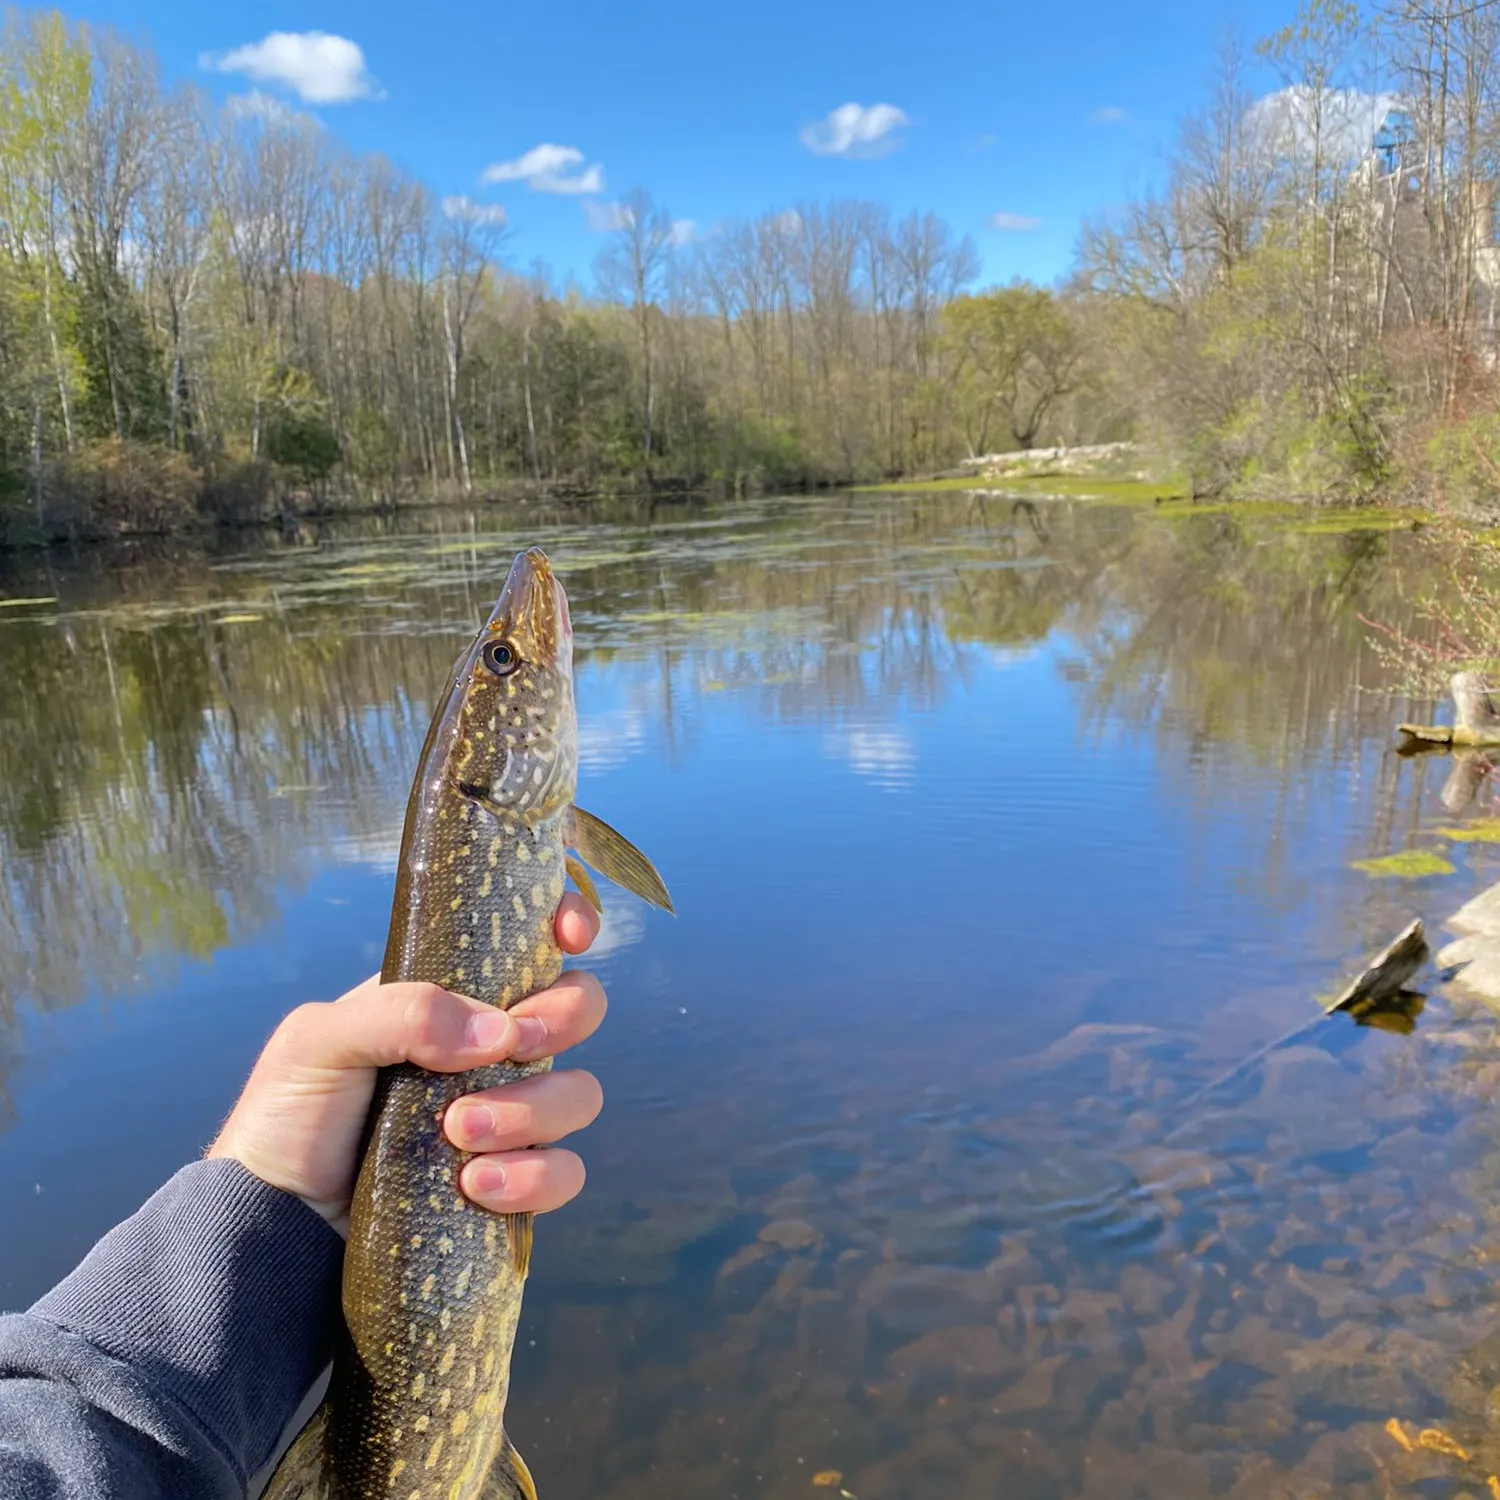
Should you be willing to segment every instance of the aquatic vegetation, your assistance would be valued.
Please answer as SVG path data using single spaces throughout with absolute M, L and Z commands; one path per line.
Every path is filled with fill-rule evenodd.
M 1455 866 L 1440 855 L 1427 850 L 1409 850 L 1381 857 L 1352 861 L 1350 867 L 1374 878 L 1390 878 L 1415 879 L 1455 873 Z
M 1488 819 L 1464 825 L 1440 828 L 1437 832 L 1440 837 L 1448 840 L 1471 843 L 1500 844 L 1500 819 Z

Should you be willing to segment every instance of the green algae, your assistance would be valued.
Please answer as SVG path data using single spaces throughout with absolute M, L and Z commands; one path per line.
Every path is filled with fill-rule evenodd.
M 1416 879 L 1455 873 L 1455 866 L 1442 856 L 1427 850 L 1407 850 L 1395 854 L 1352 862 L 1350 867 L 1374 878 Z
M 1446 840 L 1470 843 L 1500 844 L 1500 819 L 1486 819 L 1466 825 L 1440 828 L 1437 835 Z

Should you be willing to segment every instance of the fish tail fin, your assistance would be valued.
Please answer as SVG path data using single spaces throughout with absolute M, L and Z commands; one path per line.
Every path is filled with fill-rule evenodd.
M 486 1476 L 477 1500 L 537 1500 L 537 1492 L 530 1472 L 507 1434 L 500 1452 Z
M 308 1421 L 281 1460 L 261 1496 L 261 1500 L 332 1500 L 332 1482 L 327 1465 L 326 1434 L 328 1419 L 328 1407 L 326 1401 Z

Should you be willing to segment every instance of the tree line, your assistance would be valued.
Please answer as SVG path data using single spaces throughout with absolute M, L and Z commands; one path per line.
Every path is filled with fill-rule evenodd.
M 731 491 L 892 475 L 950 461 L 965 443 L 1030 441 L 1058 397 L 1030 390 L 1023 351 L 993 347 L 993 316 L 950 326 L 949 309 L 978 273 L 974 248 L 939 219 L 847 200 L 783 209 L 683 245 L 669 215 L 641 191 L 619 204 L 590 290 L 507 268 L 500 215 L 463 197 L 443 200 L 381 157 L 354 157 L 306 115 L 239 100 L 216 112 L 189 89 L 168 90 L 142 48 L 49 12 L 11 16 L 0 52 L 0 480 L 10 514 L 43 525 L 152 525 L 204 507 L 223 515 L 262 515 L 277 490 L 336 491 L 374 502 L 515 484 L 710 484 Z M 1016 320 L 1067 330 L 1048 293 L 1016 288 Z M 999 377 L 1011 394 L 972 396 L 961 418 L 951 404 L 956 384 Z M 1066 387 L 1069 357 L 1041 380 Z
M 1387 0 L 1368 16 L 1342 0 L 1308 0 L 1289 24 L 1256 48 L 1284 86 L 1255 100 L 1246 50 L 1229 43 L 1206 104 L 1184 122 L 1159 190 L 1082 229 L 1074 268 L 1055 290 L 1021 284 L 978 290 L 975 246 L 939 218 L 846 199 L 779 209 L 684 244 L 668 212 L 640 190 L 618 204 L 589 288 L 508 266 L 501 215 L 464 197 L 442 200 L 382 157 L 355 157 L 310 118 L 252 96 L 215 110 L 191 89 L 165 87 L 147 50 L 51 12 L 12 14 L 0 43 L 0 535 L 167 528 L 199 513 L 260 519 L 283 508 L 490 493 L 498 489 L 699 486 L 734 492 L 936 472 L 985 451 L 1137 438 L 1147 463 L 1204 494 L 1405 492 L 1482 497 L 1500 480 L 1493 185 L 1500 149 L 1496 0 Z

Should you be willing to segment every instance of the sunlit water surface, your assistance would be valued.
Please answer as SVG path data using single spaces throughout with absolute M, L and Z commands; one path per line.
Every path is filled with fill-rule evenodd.
M 1385 615 L 1423 569 L 1420 539 L 1068 503 L 931 495 L 803 498 L 721 507 L 445 512 L 197 550 L 89 554 L 0 573 L 0 1306 L 24 1306 L 210 1137 L 267 1032 L 297 1002 L 334 995 L 379 964 L 407 786 L 434 697 L 521 544 L 542 543 L 568 582 L 577 634 L 583 803 L 644 845 L 669 880 L 680 915 L 660 918 L 613 888 L 596 962 L 613 998 L 609 1024 L 578 1056 L 606 1085 L 605 1116 L 580 1142 L 591 1173 L 585 1197 L 539 1226 L 509 1425 L 550 1500 L 729 1500 L 844 1492 L 861 1500 L 1059 1497 L 1482 1495 L 1500 1462 L 1490 1391 L 1500 1380 L 1496 1027 L 1425 973 L 1427 1004 L 1410 1035 L 1331 1019 L 1195 1103 L 1196 1089 L 1316 1012 L 1315 1002 L 1416 912 L 1435 924 L 1500 873 L 1496 849 L 1441 841 L 1448 760 L 1401 761 L 1390 752 L 1396 720 L 1433 709 L 1397 695 L 1357 614 Z M 1408 848 L 1444 850 L 1455 872 L 1416 881 L 1371 879 L 1351 862 Z M 1435 1427 L 1468 1457 L 1397 1443 L 1389 1419 L 1411 1440 Z M 1456 817 L 1488 816 L 1487 783 Z

